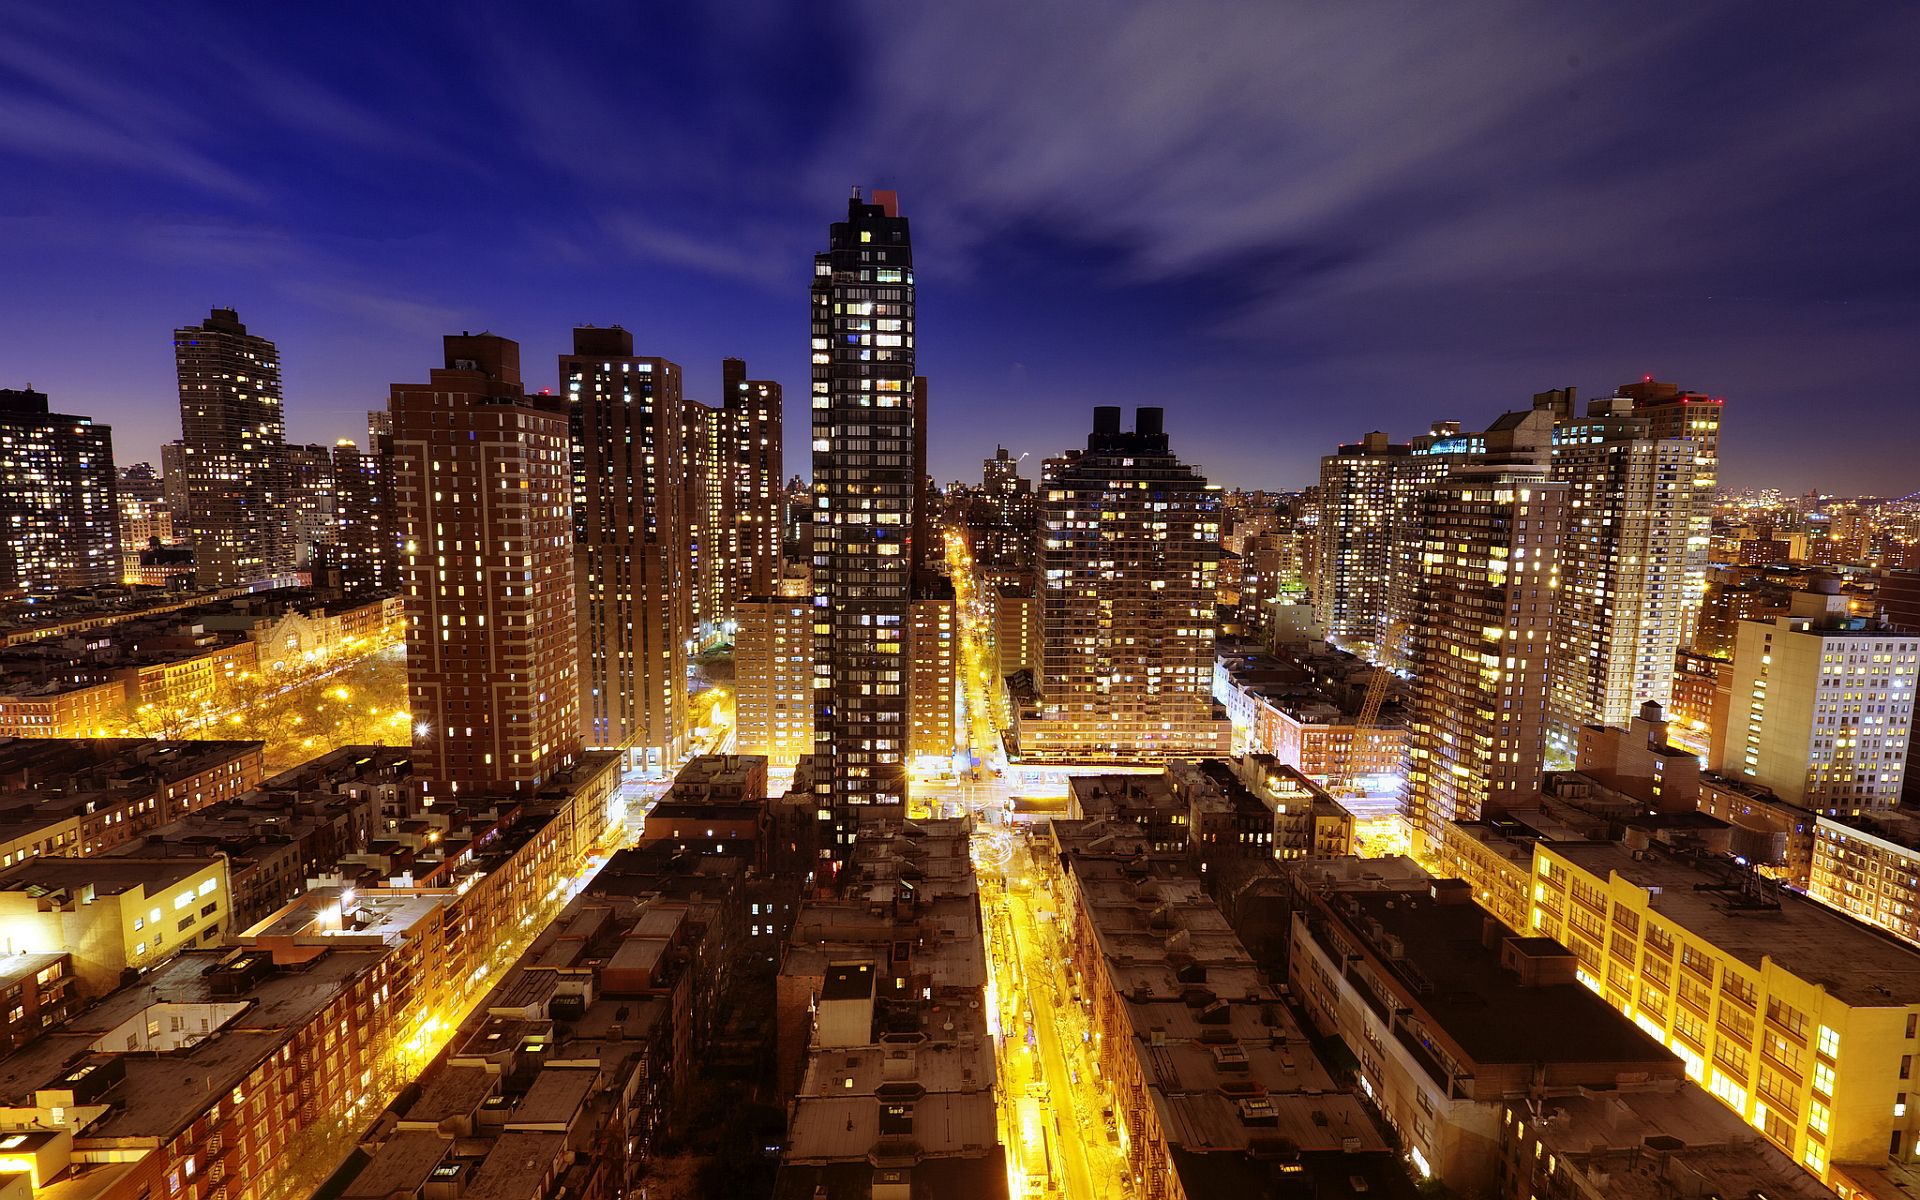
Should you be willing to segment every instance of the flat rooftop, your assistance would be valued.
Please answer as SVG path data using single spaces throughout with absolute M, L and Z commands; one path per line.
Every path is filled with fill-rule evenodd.
M 57 963 L 68 956 L 64 953 L 23 953 L 17 954 L 0 955 L 0 989 L 9 988 L 29 977 Z
M 455 1143 L 437 1132 L 409 1130 L 395 1133 L 384 1142 L 340 1194 L 339 1200 L 388 1200 L 395 1194 L 411 1195 L 424 1185 L 436 1166 L 446 1159 Z
M 106 857 L 73 858 L 38 856 L 0 872 L 0 891 L 25 891 L 37 888 L 50 892 L 64 890 L 76 893 L 89 886 L 100 896 L 116 896 L 140 887 L 149 896 L 163 891 L 221 861 L 217 856 L 152 858 Z
M 357 975 L 381 962 L 384 951 L 334 950 L 294 969 L 277 969 L 248 992 L 232 997 L 215 995 L 206 974 L 227 952 L 186 950 L 144 976 L 135 985 L 117 990 L 0 1062 L 0 1099 L 32 1107 L 33 1092 L 59 1079 L 76 1056 L 93 1053 L 92 1044 L 156 1003 L 243 1003 L 247 1008 L 212 1034 L 183 1049 L 157 1054 L 145 1052 L 122 1055 L 127 1077 L 109 1093 L 114 1106 L 87 1130 L 90 1137 L 174 1137 L 200 1114 L 196 1105 L 182 1103 L 182 1093 L 223 1096 L 330 1004 Z
M 872 1096 L 834 1097 L 802 1097 L 795 1101 L 787 1138 L 786 1161 L 798 1162 L 864 1159 L 884 1137 L 902 1139 L 917 1144 L 923 1154 L 985 1153 L 998 1143 L 995 1101 L 991 1092 L 935 1093 L 914 1101 L 911 1132 L 883 1135 L 880 1130 L 881 1104 Z
M 596 1089 L 600 1074 L 597 1068 L 555 1065 L 543 1066 L 526 1092 L 514 1106 L 509 1121 L 509 1127 L 560 1125 L 569 1124 Z
M 1644 1063 L 1673 1061 L 1672 1055 L 1588 988 L 1575 982 L 1525 987 L 1517 974 L 1501 967 L 1499 949 L 1484 946 L 1481 935 L 1490 915 L 1473 903 L 1441 904 L 1415 892 L 1345 892 L 1329 898 L 1328 908 L 1340 918 L 1347 932 L 1369 946 L 1435 1024 L 1473 1060 L 1483 1064 L 1546 1063 Z M 1402 957 L 1392 957 L 1388 937 L 1395 938 Z M 1499 925 L 1502 940 L 1512 932 Z M 1565 954 L 1557 942 L 1551 950 Z
M 1612 873 L 1650 893 L 1652 911 L 1757 971 L 1767 963 L 1823 988 L 1846 1004 L 1861 1007 L 1903 1007 L 1920 1003 L 1920 951 L 1889 934 L 1786 889 L 1769 889 L 1765 894 L 1778 902 L 1778 908 L 1739 907 L 1731 866 L 1719 871 L 1703 868 L 1655 847 L 1636 858 L 1625 846 L 1608 843 L 1549 843 L 1549 850 L 1605 880 Z

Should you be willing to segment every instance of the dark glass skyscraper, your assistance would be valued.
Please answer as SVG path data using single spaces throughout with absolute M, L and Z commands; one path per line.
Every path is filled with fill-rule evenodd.
M 828 250 L 816 256 L 812 295 L 813 564 L 815 585 L 817 794 L 833 815 L 832 857 L 845 858 L 859 806 L 904 804 L 908 700 L 905 633 L 910 594 L 919 417 L 915 379 L 914 289 L 909 228 L 892 191 L 876 191 L 868 203 L 855 191 L 845 221 L 832 224 Z

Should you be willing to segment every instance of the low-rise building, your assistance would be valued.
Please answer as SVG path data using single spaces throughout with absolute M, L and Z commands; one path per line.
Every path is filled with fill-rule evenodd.
M 995 1046 L 987 1028 L 987 980 L 981 913 L 965 821 L 902 821 L 880 817 L 863 823 L 850 860 L 834 880 L 835 892 L 804 902 L 795 920 L 776 990 L 776 1081 L 789 1107 L 788 1133 L 776 1185 L 775 1200 L 851 1200 L 891 1195 L 942 1200 L 990 1200 L 1008 1195 L 1008 1171 L 997 1127 Z
M 768 760 L 760 755 L 700 755 L 687 761 L 666 793 L 648 811 L 636 844 L 641 847 L 665 843 L 682 852 L 741 857 L 757 872 L 767 871 L 772 831 L 772 803 L 768 795 Z
M 1600 784 L 1628 796 L 1659 812 L 1684 812 L 1696 809 L 1700 786 L 1700 762 L 1696 753 L 1669 743 L 1669 723 L 1660 704 L 1648 701 L 1632 719 L 1628 729 L 1588 724 L 1577 731 L 1576 771 Z
M 120 986 L 126 973 L 148 971 L 184 950 L 222 945 L 230 933 L 227 863 L 221 855 L 194 858 L 38 857 L 0 872 L 0 953 L 69 953 L 81 989 L 90 996 L 104 995 Z
M 0 1054 L 10 1053 L 40 1035 L 42 1031 L 65 1020 L 77 1002 L 71 953 L 61 951 L 46 953 L 10 953 L 0 956 Z
M 316 670 L 342 655 L 362 651 L 397 628 L 397 597 L 342 598 L 333 593 L 302 588 L 236 593 L 185 606 L 153 605 L 114 620 L 76 618 L 60 626 L 60 634 L 0 646 L 0 734 L 27 737 L 99 737 L 125 728 L 162 737 L 184 732 L 211 707 L 259 678 Z
M 365 1160 L 343 1181 L 341 1200 L 387 1200 L 396 1195 L 434 1195 L 436 1185 L 460 1194 L 542 1199 L 557 1194 L 594 1200 L 633 1194 L 660 1133 L 667 1127 L 695 1069 L 690 1032 L 706 1014 L 695 1011 L 706 995 L 696 987 L 701 939 L 715 931 L 692 918 L 689 905 L 657 898 L 581 896 L 541 934 L 459 1029 L 445 1058 L 433 1064 L 361 1145 Z
M 256 741 L 157 741 L 141 739 L 23 739 L 0 744 L 0 869 L 43 855 L 85 856 L 139 843 L 158 829 L 189 814 L 229 801 L 261 783 L 263 743 Z
M 1819 1178 L 1837 1185 L 1851 1165 L 1913 1160 L 1920 1113 L 1908 1104 L 1920 1042 L 1920 950 L 1714 855 L 1679 855 L 1656 844 L 1636 848 L 1612 843 L 1541 840 L 1533 844 L 1531 930 L 1573 950 L 1582 981 L 1681 1056 L 1689 1076 Z
M 1912 943 L 1920 943 L 1920 820 L 1905 811 L 1889 810 L 1866 817 L 1814 816 L 1814 832 L 1807 890 L 1812 897 Z
M 1547 1095 L 1506 1106 L 1499 1132 L 1504 1181 L 1495 1195 L 1506 1200 L 1692 1200 L 1699 1197 L 1764 1197 L 1768 1200 L 1828 1200 L 1833 1195 L 1754 1130 L 1692 1087 L 1663 1082 Z
M 224 803 L 202 807 L 179 819 L 147 830 L 141 839 L 114 847 L 109 853 L 158 856 L 222 854 L 228 859 L 231 905 L 230 927 L 239 930 L 250 928 L 304 892 L 311 881 L 353 871 L 365 862 L 376 839 L 399 836 L 401 829 L 429 828 L 424 820 L 408 816 L 410 752 L 407 748 L 349 745 L 263 781 L 258 788 Z
M 1401 1174 L 1389 1157 L 1387 1144 L 1357 1097 L 1339 1085 L 1206 891 L 1190 863 L 1139 860 L 1098 822 L 1076 833 L 1054 822 L 1055 837 L 1063 847 L 1061 910 L 1077 992 L 1085 997 L 1101 1078 L 1105 1081 L 1120 1147 L 1135 1179 L 1155 1181 L 1148 1194 L 1180 1200 L 1290 1194 L 1279 1189 L 1308 1180 L 1323 1194 L 1351 1194 L 1355 1177 L 1384 1190 Z
M 1215 659 L 1214 696 L 1225 708 L 1234 729 L 1234 753 L 1269 755 L 1321 785 L 1364 792 L 1393 791 L 1405 777 L 1409 737 L 1401 705 L 1390 692 L 1379 719 L 1363 728 L 1358 722 L 1374 669 L 1356 656 L 1326 647 L 1298 645 L 1279 655 L 1242 647 L 1221 650 Z
M 466 1011 L 564 903 L 568 886 L 604 837 L 617 796 L 620 752 L 588 752 L 531 798 L 462 794 L 471 811 L 441 833 L 437 826 L 413 836 L 419 849 L 399 845 L 346 881 L 311 888 L 239 936 L 242 945 L 271 952 L 277 961 L 294 963 L 337 945 L 383 946 L 403 962 L 421 998 L 419 1037 L 451 1026 L 451 1017 Z
M 0 1061 L 0 1120 L 38 1148 L 36 1193 L 72 1200 L 138 1200 L 142 1197 L 300 1195 L 321 1183 L 343 1152 L 340 1131 L 352 1129 L 412 1072 L 395 1030 L 407 1024 L 413 1002 L 406 974 L 378 948 L 336 945 L 297 964 L 275 964 L 269 955 L 196 950 L 175 956 L 133 985 L 119 989 Z
M 1502 1116 L 1509 1105 L 1533 1095 L 1684 1078 L 1681 1061 L 1575 981 L 1574 955 L 1550 938 L 1517 934 L 1474 903 L 1463 880 L 1436 880 L 1423 887 L 1327 887 L 1294 915 L 1288 980 L 1323 1035 L 1337 1036 L 1357 1058 L 1360 1086 L 1394 1128 L 1416 1169 L 1465 1194 L 1492 1190 L 1499 1179 Z

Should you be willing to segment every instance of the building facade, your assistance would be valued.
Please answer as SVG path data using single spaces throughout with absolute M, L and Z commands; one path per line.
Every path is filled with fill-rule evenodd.
M 395 490 L 403 543 L 401 581 L 407 620 L 407 667 L 418 775 L 429 797 L 465 790 L 530 792 L 575 761 L 580 744 L 570 489 L 570 440 L 565 402 L 522 392 L 518 344 L 496 335 L 446 336 L 444 364 L 423 384 L 395 384 L 391 393 L 395 463 Z
M 332 450 L 336 511 L 339 524 L 329 551 L 331 564 L 339 570 L 339 586 L 349 594 L 392 591 L 397 585 L 399 566 L 398 518 L 394 510 L 393 445 L 390 414 L 383 410 L 368 413 L 368 444 L 364 451 L 344 438 Z
M 1694 455 L 1693 486 L 1696 498 L 1689 515 L 1686 593 L 1690 636 L 1692 615 L 1697 612 L 1705 582 L 1711 537 L 1713 500 L 1718 486 L 1718 449 L 1724 401 L 1649 378 L 1619 387 L 1616 394 L 1632 400 L 1635 412 L 1650 419 L 1650 435 L 1657 439 L 1683 438 L 1692 443 Z
M 106 585 L 118 582 L 122 574 L 120 531 L 111 429 L 84 417 L 49 412 L 48 396 L 32 390 L 0 389 L 0 519 L 7 531 L 0 543 L 0 592 L 39 592 Z
M 737 605 L 735 647 L 736 742 L 742 754 L 763 755 L 777 767 L 790 767 L 813 752 L 814 624 L 811 597 L 755 596 L 743 600 Z
M 1485 811 L 1525 806 L 1537 795 L 1545 751 L 1551 634 L 1567 486 L 1532 473 L 1490 467 L 1461 473 L 1423 496 L 1419 508 L 1423 548 L 1416 585 L 1417 615 L 1410 628 L 1414 678 L 1422 682 L 1414 694 L 1409 735 L 1409 816 L 1417 843 L 1437 844 L 1450 821 L 1475 818 Z
M 695 590 L 691 585 L 693 563 L 686 519 L 692 470 L 683 452 L 685 425 L 679 366 L 664 359 L 635 356 L 630 332 L 617 328 L 576 328 L 572 354 L 561 358 L 560 371 L 571 420 L 573 555 L 577 610 L 580 735 L 588 746 L 626 749 L 635 763 L 659 770 L 680 757 L 690 730 L 687 697 L 688 646 L 694 636 Z
M 1694 502 L 1695 445 L 1687 439 L 1650 437 L 1650 420 L 1632 414 L 1628 400 L 1597 401 L 1585 418 L 1563 418 L 1554 429 L 1551 476 L 1567 485 L 1565 525 L 1560 542 L 1560 586 L 1555 613 L 1549 706 L 1553 735 L 1563 749 L 1571 747 L 1583 725 L 1624 726 L 1644 702 L 1668 705 L 1687 604 L 1688 541 Z
M 915 379 L 915 299 L 910 231 L 892 191 L 877 191 L 871 203 L 852 197 L 845 221 L 832 224 L 828 249 L 815 257 L 812 302 L 813 565 L 815 589 L 816 792 L 835 820 L 827 853 L 841 860 L 856 833 L 855 809 L 905 803 L 909 700 L 906 645 L 921 423 Z
M 1121 432 L 1119 408 L 1099 407 L 1086 449 L 1049 462 L 1040 487 L 1043 652 L 1037 712 L 1021 715 L 1018 728 L 1022 754 L 1033 758 L 1087 761 L 1155 760 L 1176 755 L 1225 755 L 1232 728 L 1212 700 L 1215 576 L 1220 553 L 1218 497 L 1202 475 L 1170 453 L 1159 408 L 1139 408 L 1134 432 Z
M 279 358 L 275 343 L 247 331 L 232 309 L 215 309 L 200 325 L 178 328 L 174 334 L 183 437 L 181 461 L 186 485 L 187 525 L 194 548 L 197 580 L 202 587 L 229 587 L 282 576 L 292 570 L 289 476 Z
M 728 596 L 730 602 L 746 597 L 772 595 L 777 591 L 783 563 L 783 393 L 778 381 L 748 379 L 746 362 L 731 357 L 723 362 L 723 403 L 731 439 L 730 456 L 733 571 Z
M 1871 627 L 1864 619 L 1848 616 L 1845 598 L 1832 581 L 1822 581 L 1819 591 L 1797 593 L 1792 612 L 1771 622 L 1742 621 L 1731 668 L 1730 694 L 1715 769 L 1723 774 L 1767 787 L 1789 803 L 1832 813 L 1853 813 L 1894 806 L 1900 798 L 1912 725 L 1916 683 L 1920 678 L 1920 634 Z

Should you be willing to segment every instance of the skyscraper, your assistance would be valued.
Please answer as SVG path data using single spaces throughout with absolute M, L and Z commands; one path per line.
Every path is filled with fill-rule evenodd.
M 828 250 L 816 256 L 812 295 L 812 404 L 816 666 L 816 792 L 835 820 L 827 854 L 843 860 L 852 841 L 859 807 L 905 803 L 908 696 L 906 643 L 917 476 L 918 411 L 915 384 L 914 286 L 909 228 L 892 191 L 877 191 L 870 204 L 854 194 L 845 221 L 831 225 Z
M 682 541 L 688 561 L 687 585 L 693 628 L 703 636 L 713 630 L 730 609 L 734 565 L 733 470 L 734 448 L 726 409 L 686 399 L 681 405 L 682 501 Z
M 733 580 L 730 593 L 732 599 L 773 594 L 781 577 L 784 499 L 783 480 L 782 388 L 779 382 L 747 379 L 745 361 L 731 357 L 723 362 L 723 405 L 728 415 L 732 450 Z
M 1171 454 L 1160 408 L 1138 408 L 1134 432 L 1120 430 L 1120 408 L 1098 407 L 1085 449 L 1046 463 L 1039 488 L 1043 647 L 1037 711 L 1020 716 L 1017 733 L 1022 755 L 1033 759 L 1100 762 L 1153 761 L 1181 755 L 1227 755 L 1232 729 L 1211 698 L 1215 627 L 1215 575 L 1220 554 L 1218 494 L 1197 471 Z
M 288 514 L 288 470 L 279 358 L 274 342 L 248 333 L 234 310 L 215 308 L 200 325 L 176 329 L 174 339 L 183 435 L 182 465 L 185 477 L 189 535 L 195 549 L 196 577 L 202 586 L 229 587 L 284 575 L 292 569 Z
M 399 567 L 398 515 L 393 511 L 393 440 L 390 414 L 383 410 L 368 413 L 368 444 L 364 452 L 349 439 L 343 439 L 333 448 L 333 467 L 338 528 L 331 550 L 331 564 L 339 570 L 341 587 L 350 593 L 391 591 L 397 587 Z
M 571 416 L 574 557 L 577 603 L 581 735 L 589 746 L 628 749 L 634 761 L 658 770 L 679 759 L 689 731 L 686 698 L 689 642 L 694 635 L 694 601 L 686 516 L 691 472 L 681 437 L 689 426 L 683 406 L 680 368 L 669 360 L 634 355 L 632 333 L 615 327 L 575 329 L 572 353 L 560 358 L 560 374 Z
M 1409 816 L 1418 847 L 1438 845 L 1451 821 L 1477 818 L 1484 812 L 1532 805 L 1538 795 L 1546 742 L 1549 660 L 1567 484 L 1547 481 L 1543 470 L 1489 462 L 1465 466 L 1421 496 L 1417 508 L 1422 550 L 1413 589 L 1416 605 L 1410 640 L 1412 672 L 1416 681 L 1409 742 Z
M 1563 416 L 1553 432 L 1551 476 L 1568 484 L 1565 527 L 1560 544 L 1560 588 L 1556 602 L 1550 709 L 1553 736 L 1564 751 L 1577 745 L 1579 727 L 1590 724 L 1625 728 L 1646 701 L 1669 706 L 1687 601 L 1688 540 L 1694 502 L 1695 445 L 1686 439 L 1652 437 L 1649 421 L 1621 397 L 1593 402 L 1586 417 Z
M 6 529 L 0 540 L 0 591 L 39 591 L 110 584 L 121 578 L 118 504 L 110 428 L 83 417 L 49 412 L 48 396 L 32 390 L 0 389 L 0 522 Z
M 1686 626 L 1682 635 L 1691 637 L 1694 620 L 1702 600 L 1711 534 L 1713 503 L 1718 484 L 1718 448 L 1724 401 L 1646 377 L 1641 381 L 1620 386 L 1616 393 L 1633 401 L 1634 412 L 1649 418 L 1649 436 L 1658 439 L 1684 438 L 1693 443 L 1695 500 L 1689 518 L 1687 579 L 1685 592 Z
M 517 343 L 491 334 L 445 337 L 445 363 L 423 384 L 394 384 L 391 391 L 396 497 L 403 541 L 400 580 L 406 613 L 409 697 L 415 725 L 415 772 L 430 799 L 465 790 L 529 794 L 574 762 L 580 749 L 567 408 L 563 398 L 523 394 Z
M 328 446 L 291 444 L 286 449 L 288 467 L 287 522 L 291 566 L 305 571 L 313 564 L 315 546 L 328 547 L 336 540 L 338 525 L 332 450 Z

